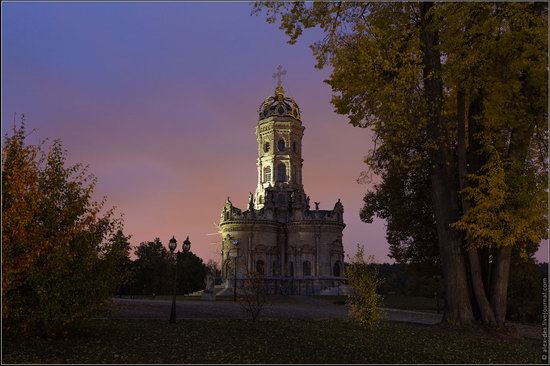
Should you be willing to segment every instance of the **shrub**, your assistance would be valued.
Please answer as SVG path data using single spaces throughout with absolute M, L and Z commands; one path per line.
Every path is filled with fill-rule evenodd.
M 250 315 L 253 322 L 257 319 L 266 304 L 267 296 L 266 285 L 264 275 L 257 272 L 252 272 L 248 271 L 239 295 L 239 301 L 242 310 Z
M 357 252 L 353 258 L 349 258 L 350 262 L 348 267 L 346 268 L 345 275 L 351 288 L 350 294 L 348 296 L 348 302 L 350 305 L 350 312 L 353 318 L 357 320 L 359 324 L 368 328 L 372 327 L 377 324 L 380 318 L 379 312 L 377 308 L 382 300 L 382 296 L 377 294 L 377 290 L 383 281 L 378 277 L 377 268 L 368 264 L 373 262 L 373 256 L 370 256 L 366 262 L 364 258 L 364 247 L 357 245 Z

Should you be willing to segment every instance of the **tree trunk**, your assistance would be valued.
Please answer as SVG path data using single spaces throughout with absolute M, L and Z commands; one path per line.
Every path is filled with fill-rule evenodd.
M 529 148 L 535 129 L 536 124 L 545 120 L 546 111 L 535 104 L 530 103 L 536 99 L 536 92 L 533 86 L 529 82 L 529 70 L 524 70 L 520 79 L 522 81 L 521 94 L 525 96 L 529 104 L 528 106 L 529 114 L 536 117 L 532 120 L 528 120 L 518 125 L 511 131 L 508 149 L 507 158 L 511 164 L 524 165 L 528 157 Z M 504 326 L 505 322 L 507 306 L 507 294 L 509 275 L 512 253 L 512 247 L 503 247 L 495 249 L 492 272 L 491 285 L 491 302 L 496 318 L 497 326 Z M 533 12 L 541 11 L 539 7 L 533 6 Z M 538 117 L 541 121 L 536 121 Z
M 489 325 L 494 325 L 496 321 L 492 308 L 487 297 L 482 275 L 482 271 L 477 248 L 474 247 L 473 243 L 468 243 L 469 245 L 467 250 L 470 267 L 470 272 L 473 290 L 475 297 L 481 315 L 482 323 Z M 465 93 L 463 89 L 459 87 L 457 94 L 457 120 L 458 128 L 457 155 L 458 161 L 459 183 L 461 190 L 465 189 L 468 185 L 466 176 L 467 172 L 466 137 Z M 471 203 L 461 194 L 462 211 L 465 215 L 471 207 Z
M 510 247 L 497 248 L 493 261 L 492 270 L 491 303 L 496 319 L 496 324 L 500 327 L 504 327 L 505 323 L 507 304 L 507 292 L 510 266 L 511 260 L 512 248 Z
M 442 118 L 443 85 L 441 77 L 441 68 L 440 53 L 437 48 L 438 44 L 438 35 L 433 26 L 433 21 L 430 10 L 434 3 L 421 3 L 421 29 L 420 38 L 423 57 L 423 68 L 424 90 L 427 107 L 428 121 L 428 130 L 431 138 L 437 147 L 430 152 L 430 156 L 433 166 L 431 174 L 431 192 L 436 222 L 440 254 L 446 290 L 446 305 L 445 320 L 449 325 L 464 326 L 469 326 L 474 322 L 470 300 L 463 253 L 461 235 L 448 226 L 458 218 L 458 203 L 454 177 L 450 172 L 449 168 L 453 163 L 449 143 L 447 122 Z

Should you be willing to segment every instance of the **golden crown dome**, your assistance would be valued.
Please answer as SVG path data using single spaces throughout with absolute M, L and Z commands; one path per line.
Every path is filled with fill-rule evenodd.
M 272 116 L 283 117 L 291 117 L 295 119 L 300 120 L 300 111 L 299 107 L 295 101 L 291 98 L 284 95 L 284 91 L 281 85 L 276 87 L 275 95 L 270 96 L 264 100 L 261 104 L 259 108 L 259 120 L 261 120 Z

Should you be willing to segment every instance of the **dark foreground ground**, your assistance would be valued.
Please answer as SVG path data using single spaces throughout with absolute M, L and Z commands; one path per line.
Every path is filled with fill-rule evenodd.
M 110 315 L 91 320 L 83 325 L 74 336 L 66 339 L 3 339 L 2 363 L 541 363 L 541 341 L 520 336 L 513 337 L 486 331 L 459 331 L 434 325 L 384 320 L 376 329 L 365 330 L 346 317 L 346 307 L 312 299 L 289 299 L 275 302 L 266 309 L 263 320 L 255 322 L 246 319 L 236 303 L 225 301 L 208 302 L 182 301 L 178 303 L 178 324 L 167 323 L 171 302 L 160 300 L 116 300 L 114 311 Z M 198 319 L 185 319 L 194 314 Z M 414 312 L 406 316 L 416 317 Z

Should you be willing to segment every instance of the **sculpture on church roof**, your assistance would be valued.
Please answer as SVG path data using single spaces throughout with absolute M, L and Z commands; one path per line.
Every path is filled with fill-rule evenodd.
M 249 194 L 249 201 L 248 206 L 249 210 L 253 210 L 254 208 L 254 198 L 252 193 L 250 191 Z

